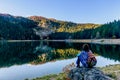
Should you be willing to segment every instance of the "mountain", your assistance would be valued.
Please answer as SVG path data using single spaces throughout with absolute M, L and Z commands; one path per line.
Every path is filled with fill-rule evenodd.
M 15 16 L 8 14 L 0 14 L 0 39 L 13 40 L 31 40 L 48 39 L 83 39 L 100 38 L 120 38 L 120 31 L 119 33 L 120 27 L 120 20 L 111 22 L 104 24 L 97 24 L 89 23 L 83 24 L 77 23 L 66 21 L 57 20 L 52 18 L 47 18 L 40 16 L 33 16 L 27 17 Z
M 68 26 L 74 26 L 78 24 L 70 22 L 64 21 L 62 21 L 51 18 L 47 18 L 40 16 L 32 16 L 28 17 L 28 18 L 39 23 L 38 26 L 46 28 L 51 28 L 55 27 L 58 28 L 63 25 L 63 24 L 68 23 Z
M 45 36 L 47 36 L 47 38 L 52 39 L 72 39 L 77 38 L 78 35 L 78 37 L 81 35 L 79 34 L 74 34 L 78 32 L 80 33 L 88 29 L 90 29 L 90 30 L 89 32 L 92 30 L 91 29 L 94 29 L 100 26 L 100 24 L 96 24 L 90 23 L 83 24 L 71 22 L 65 21 L 56 20 L 56 19 L 47 18 L 39 16 L 31 16 L 29 17 L 28 18 L 36 22 L 38 22 L 38 26 L 41 28 L 47 29 L 49 31 L 44 30 L 47 31 L 43 33 L 49 33 Z M 87 37 L 79 37 L 81 38 L 85 38 Z M 89 33 L 89 35 L 88 36 L 91 34 Z M 83 35 L 86 36 L 88 35 Z M 42 32 L 41 30 L 40 32 Z
M 36 22 L 38 22 L 38 26 L 44 28 L 49 29 L 55 32 L 70 32 L 71 33 L 83 30 L 84 29 L 88 29 L 95 28 L 99 26 L 99 24 L 85 23 L 87 24 L 79 24 L 71 22 L 66 21 L 62 21 L 51 18 L 47 18 L 40 16 L 32 16 L 28 17 L 28 18 Z
M 84 30 L 84 29 L 88 29 L 95 28 L 99 25 L 97 24 L 79 24 L 71 22 L 66 21 L 62 21 L 51 18 L 47 18 L 40 16 L 33 16 L 27 17 L 15 16 L 8 14 L 0 14 L 0 39 L 13 40 L 35 40 L 46 38 L 51 36 L 52 34 L 57 33 L 73 33 Z
M 14 16 L 7 14 L 0 14 L 0 37 L 1 39 L 12 40 L 30 40 L 31 38 L 31 40 L 35 39 L 39 39 L 39 36 L 38 36 L 34 33 L 33 28 L 37 27 L 37 23 L 29 19 L 22 17 L 18 16 Z

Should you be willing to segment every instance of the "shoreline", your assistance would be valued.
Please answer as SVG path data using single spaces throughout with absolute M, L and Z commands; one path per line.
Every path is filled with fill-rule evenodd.
M 33 42 L 42 41 L 55 42 L 60 42 L 73 43 L 86 43 L 97 44 L 101 44 L 105 45 L 103 44 L 114 45 L 120 45 L 120 39 L 68 39 L 64 40 L 1 40 L 0 42 L 31 42 L 35 41 Z
M 82 40 L 68 40 L 65 42 L 72 42 L 77 43 L 81 42 L 82 43 L 86 43 L 97 44 L 101 44 L 105 45 L 103 44 L 114 45 L 120 45 L 120 39 L 84 39 Z

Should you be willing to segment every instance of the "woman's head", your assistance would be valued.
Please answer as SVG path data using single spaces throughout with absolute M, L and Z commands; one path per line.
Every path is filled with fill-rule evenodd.
M 88 44 L 84 44 L 82 48 L 83 48 L 84 51 L 89 52 L 90 49 Z

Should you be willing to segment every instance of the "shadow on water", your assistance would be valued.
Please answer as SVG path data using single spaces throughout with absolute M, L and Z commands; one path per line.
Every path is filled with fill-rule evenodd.
M 8 43 L 0 44 L 0 67 L 9 67 L 13 65 L 19 65 L 23 64 L 28 63 L 36 65 L 37 64 L 41 64 L 51 61 L 59 60 L 63 59 L 67 59 L 74 58 L 77 54 L 78 52 L 82 50 L 82 45 L 84 44 L 78 43 L 73 43 L 57 42 L 10 42 L 12 43 Z M 117 61 L 120 61 L 120 46 L 116 45 L 102 45 L 90 44 L 91 48 L 94 53 L 104 57 L 107 58 Z

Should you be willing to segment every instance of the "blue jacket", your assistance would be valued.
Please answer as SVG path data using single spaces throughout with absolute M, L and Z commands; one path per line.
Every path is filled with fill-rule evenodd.
M 77 55 L 78 57 L 76 64 L 77 62 L 78 64 L 78 58 L 84 67 L 88 67 L 87 61 L 88 57 L 88 52 L 82 51 Z

